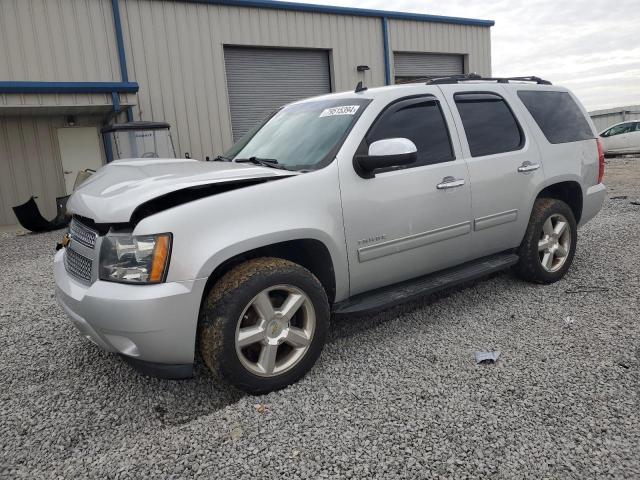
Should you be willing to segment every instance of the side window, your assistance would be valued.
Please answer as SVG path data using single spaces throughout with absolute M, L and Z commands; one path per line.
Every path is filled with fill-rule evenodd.
M 472 156 L 476 157 L 518 150 L 524 145 L 524 139 L 522 131 L 511 110 L 503 98 L 496 94 L 482 93 L 463 93 L 454 95 L 455 103 L 460 114 Z
M 616 125 L 612 127 L 606 132 L 606 136 L 609 137 L 631 132 L 634 128 L 635 123 L 626 123 L 622 124 Z
M 433 98 L 405 99 L 391 105 L 376 122 L 365 138 L 367 146 L 376 141 L 389 138 L 406 138 L 412 141 L 417 147 L 418 161 L 404 168 L 408 168 L 453 160 L 454 156 L 448 129 L 439 102 Z
M 574 142 L 594 138 L 594 135 L 583 113 L 569 93 L 557 91 L 547 91 L 519 90 L 518 96 L 532 116 L 549 142 L 553 144 Z M 607 136 L 614 135 L 611 130 Z

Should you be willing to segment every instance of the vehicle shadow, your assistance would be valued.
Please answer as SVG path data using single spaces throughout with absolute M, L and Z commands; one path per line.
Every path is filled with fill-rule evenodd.
M 511 274 L 507 271 L 493 273 L 485 277 L 458 285 L 435 293 L 412 299 L 400 304 L 374 311 L 355 314 L 333 314 L 331 318 L 331 328 L 327 343 L 331 344 L 341 339 L 352 337 L 376 328 L 385 323 L 429 306 L 462 291 L 475 287 L 493 278 L 508 278 Z

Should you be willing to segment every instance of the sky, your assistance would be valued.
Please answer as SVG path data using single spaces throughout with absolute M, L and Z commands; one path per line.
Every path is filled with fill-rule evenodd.
M 535 75 L 571 89 L 580 99 L 589 111 L 606 108 L 640 104 L 640 0 L 531 0 L 526 2 L 502 0 L 397 0 L 393 2 L 382 0 L 331 0 L 322 2 L 309 0 L 304 3 L 319 3 L 344 6 L 494 20 L 496 24 L 491 29 L 492 55 L 492 75 L 497 76 Z

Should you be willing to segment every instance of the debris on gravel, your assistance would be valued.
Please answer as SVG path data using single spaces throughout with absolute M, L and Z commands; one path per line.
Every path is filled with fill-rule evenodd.
M 140 376 L 118 357 L 104 352 L 78 335 L 54 299 L 51 256 L 61 232 L 24 236 L 0 235 L 0 478 L 247 478 L 424 478 L 428 477 L 571 478 L 640 478 L 640 303 L 637 298 L 640 285 L 640 210 L 626 202 L 608 201 L 599 216 L 581 230 L 574 265 L 564 280 L 549 286 L 525 284 L 506 272 L 468 286 L 369 316 L 334 318 L 330 339 L 317 365 L 302 381 L 278 392 L 252 398 L 215 385 L 202 367 L 194 379 L 171 381 Z M 501 359 L 490 369 L 474 364 L 468 354 L 488 348 L 502 351 Z

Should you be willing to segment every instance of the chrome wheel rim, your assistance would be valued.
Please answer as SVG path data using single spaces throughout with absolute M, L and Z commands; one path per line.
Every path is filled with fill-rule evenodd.
M 309 297 L 301 290 L 291 285 L 276 285 L 262 291 L 252 299 L 244 309 L 237 323 L 235 339 L 236 353 L 243 366 L 253 374 L 264 377 L 272 377 L 282 374 L 297 365 L 310 348 L 316 324 L 315 310 Z
M 544 222 L 538 245 L 539 259 L 544 270 L 548 272 L 555 272 L 562 268 L 568 258 L 571 245 L 571 229 L 568 221 L 562 214 L 553 214 Z

